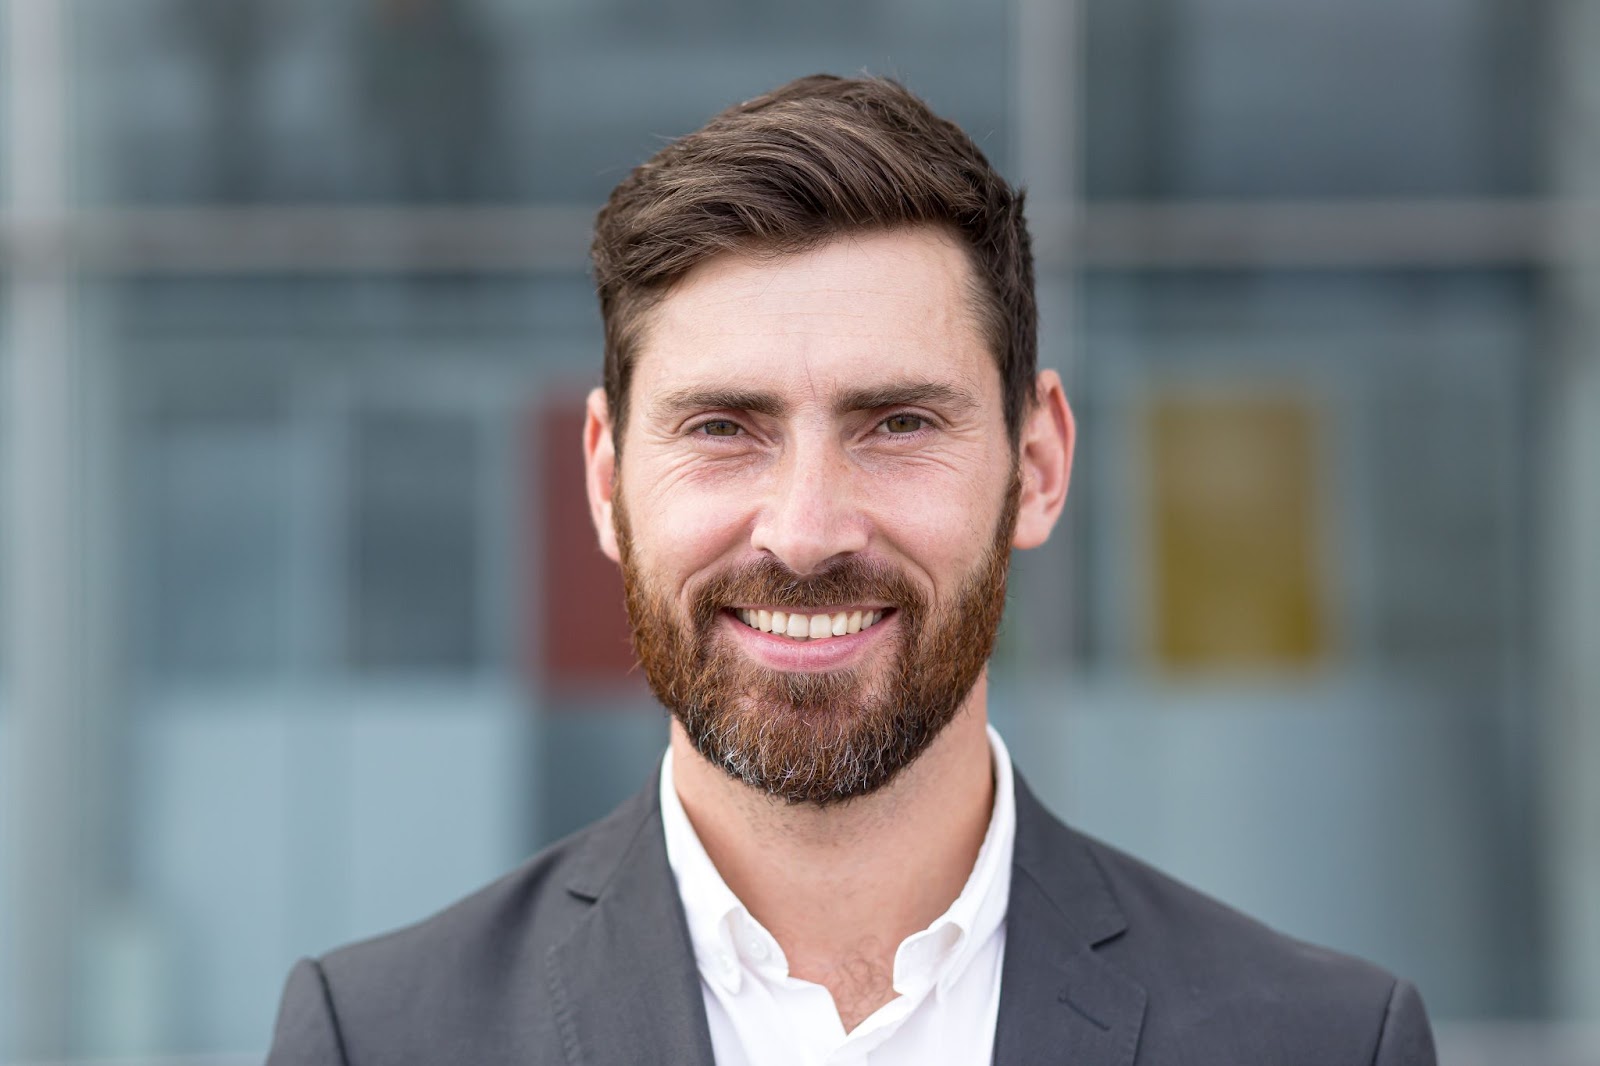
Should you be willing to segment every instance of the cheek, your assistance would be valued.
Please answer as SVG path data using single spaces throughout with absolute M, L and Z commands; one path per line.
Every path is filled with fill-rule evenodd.
M 658 483 L 651 492 L 629 492 L 626 501 L 637 561 L 642 567 L 666 580 L 680 581 L 733 551 L 748 538 L 748 515 L 740 513 L 732 502 L 715 493 L 700 491 L 682 482 L 667 489 Z
M 874 523 L 893 550 L 924 570 L 935 584 L 941 597 L 953 593 L 992 543 L 1004 500 L 1006 481 L 992 473 L 974 471 L 968 476 L 956 479 L 947 476 L 932 483 L 911 476 L 884 483 L 874 495 Z

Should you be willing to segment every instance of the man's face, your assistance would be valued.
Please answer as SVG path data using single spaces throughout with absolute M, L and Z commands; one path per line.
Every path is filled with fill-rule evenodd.
M 935 229 L 918 229 L 849 236 L 804 253 L 774 257 L 721 256 L 696 268 L 653 310 L 632 378 L 630 414 L 615 472 L 612 517 L 637 649 L 651 687 L 705 757 L 754 788 L 791 801 L 823 804 L 875 791 L 917 757 L 958 711 L 988 661 L 1001 611 L 1018 499 L 1018 468 L 1004 423 L 999 373 L 973 314 L 971 266 L 954 241 Z

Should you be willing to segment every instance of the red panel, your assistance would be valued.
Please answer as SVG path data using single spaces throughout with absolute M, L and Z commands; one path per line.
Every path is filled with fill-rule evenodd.
M 538 646 L 530 657 L 537 678 L 552 687 L 589 686 L 639 680 L 629 636 L 622 584 L 617 566 L 600 552 L 587 503 L 581 447 L 584 414 L 583 393 L 562 390 L 543 396 L 530 414 L 525 440 L 532 454 L 527 468 L 538 472 L 537 491 L 529 495 L 534 509 L 529 527 L 539 531 L 542 554 L 529 595 L 540 597 L 527 616 L 538 619 Z

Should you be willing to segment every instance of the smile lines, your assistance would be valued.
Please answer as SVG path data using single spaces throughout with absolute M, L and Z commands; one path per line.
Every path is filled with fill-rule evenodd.
M 886 612 L 881 610 L 844 612 L 810 615 L 760 609 L 741 609 L 732 611 L 736 617 L 751 628 L 800 641 L 818 640 L 855 633 L 872 626 L 882 619 Z

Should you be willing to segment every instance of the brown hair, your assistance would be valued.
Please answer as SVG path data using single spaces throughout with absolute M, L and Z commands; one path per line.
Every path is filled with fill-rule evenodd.
M 1014 445 L 1032 396 L 1037 358 L 1037 322 L 1031 249 L 1023 214 L 1023 192 L 1008 185 L 967 135 L 894 80 L 872 77 L 847 79 L 821 74 L 804 77 L 718 114 L 703 127 L 665 146 L 618 185 L 599 214 L 591 253 L 605 331 L 604 386 L 618 448 L 626 419 L 630 378 L 647 312 L 694 266 L 722 252 L 760 250 L 780 253 L 802 251 L 843 233 L 918 224 L 942 225 L 958 235 L 976 269 L 976 309 L 1001 374 L 1006 425 Z

